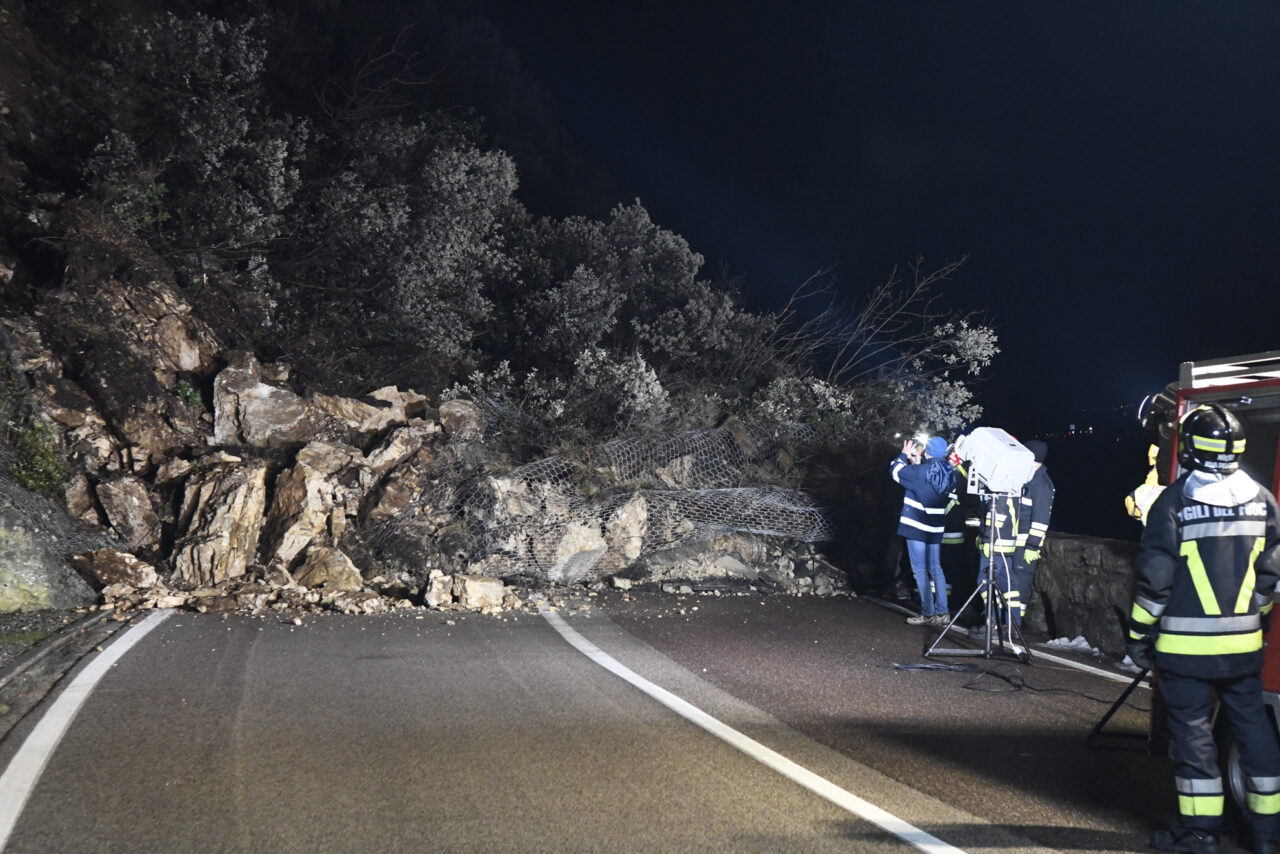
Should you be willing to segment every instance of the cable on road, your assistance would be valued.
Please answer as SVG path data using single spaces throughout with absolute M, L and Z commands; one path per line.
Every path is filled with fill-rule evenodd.
M 965 689 L 993 693 L 1008 693 L 1026 690 L 1037 693 L 1060 693 L 1074 695 L 1099 704 L 1111 704 L 1115 700 L 1096 697 L 1074 689 L 1051 687 L 1042 687 L 1030 684 L 1019 669 L 1013 666 L 986 668 L 971 664 L 920 663 L 904 664 L 894 662 L 893 666 L 894 670 L 913 671 L 944 671 L 970 673 L 977 673 L 979 677 L 961 686 Z M 1127 705 L 1141 712 L 1150 710 L 1126 701 Z M 987 676 L 1006 684 L 1001 685 L 983 681 Z
M 906 664 L 894 663 L 893 668 L 899 670 L 939 670 L 959 672 L 978 672 L 979 668 L 975 665 L 950 665 L 938 663 L 928 663 Z

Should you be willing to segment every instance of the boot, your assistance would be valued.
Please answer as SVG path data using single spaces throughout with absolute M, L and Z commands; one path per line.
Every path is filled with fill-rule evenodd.
M 1219 854 L 1220 846 L 1216 835 L 1208 831 L 1197 829 L 1173 829 L 1156 831 L 1151 837 L 1150 846 L 1159 850 L 1173 852 L 1187 852 L 1191 854 Z

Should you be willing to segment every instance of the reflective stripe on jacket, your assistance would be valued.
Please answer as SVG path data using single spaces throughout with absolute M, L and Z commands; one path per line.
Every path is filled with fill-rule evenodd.
M 1234 491 L 1219 489 L 1212 496 L 1196 484 L 1223 485 L 1202 476 L 1189 484 L 1190 474 L 1184 474 L 1158 497 L 1149 512 L 1137 562 L 1137 585 L 1130 617 L 1130 636 L 1138 638 L 1155 633 L 1156 664 L 1162 670 L 1200 678 L 1224 678 L 1256 672 L 1261 668 L 1263 643 L 1260 614 L 1269 611 L 1280 573 L 1280 511 L 1272 494 L 1239 472 L 1232 476 Z M 1247 497 L 1235 503 L 1218 503 L 1226 493 Z
M 942 543 L 948 499 L 948 495 L 939 493 L 929 482 L 926 469 L 931 463 L 911 464 L 905 454 L 900 454 L 890 463 L 890 473 L 894 480 L 904 487 L 905 491 L 903 506 L 899 520 L 898 534 L 910 540 L 917 540 L 929 543 Z
M 999 554 L 1011 554 L 1017 549 L 1018 514 L 1021 502 L 1019 497 L 998 495 L 987 498 L 983 508 L 981 519 L 980 542 L 991 544 L 993 552 Z
M 1055 488 L 1045 468 L 1040 465 L 1024 487 L 1018 523 L 1018 546 L 1038 551 L 1042 549 L 1048 530 L 1052 506 L 1055 494 Z

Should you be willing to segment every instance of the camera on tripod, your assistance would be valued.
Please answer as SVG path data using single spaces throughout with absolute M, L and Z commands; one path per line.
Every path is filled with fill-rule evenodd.
M 967 490 L 971 494 L 979 495 L 1019 493 L 1035 472 L 1035 461 L 1033 453 L 1002 429 L 993 427 L 979 427 L 955 440 L 954 452 L 965 463 L 968 476 Z

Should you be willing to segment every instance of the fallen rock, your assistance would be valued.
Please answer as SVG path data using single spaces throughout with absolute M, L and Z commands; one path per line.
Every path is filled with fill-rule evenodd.
M 572 522 L 564 527 L 564 532 L 554 547 L 552 560 L 546 576 L 553 583 L 572 584 L 588 576 L 595 564 L 607 552 L 607 544 L 598 526 Z
M 185 485 L 185 492 L 178 522 L 181 533 L 174 547 L 172 561 L 175 579 L 190 586 L 210 586 L 243 575 L 256 558 L 267 493 L 267 465 L 262 461 L 215 466 L 192 475 Z
M 363 588 L 363 580 L 359 571 L 346 555 L 339 549 L 320 546 L 309 548 L 304 562 L 294 575 L 295 582 L 302 587 L 344 591 L 356 591 Z
M 454 577 L 453 592 L 460 606 L 469 610 L 481 610 L 501 608 L 503 604 L 505 585 L 498 579 L 468 575 L 458 575 Z
M 377 593 L 365 591 L 353 591 L 339 594 L 332 600 L 331 607 L 340 613 L 353 614 L 369 614 L 382 613 L 388 610 L 387 602 Z
M 158 582 L 158 576 L 154 567 L 131 554 L 113 549 L 101 549 L 75 556 L 71 559 L 74 567 L 95 589 L 103 589 L 113 585 L 123 584 L 133 588 L 154 588 Z
M 440 570 L 432 570 L 429 575 L 426 590 L 424 594 L 424 602 L 429 607 L 438 609 L 453 603 L 454 580 L 452 576 L 444 573 Z
M 161 522 L 151 503 L 151 497 L 145 484 L 137 477 L 125 476 L 99 483 L 96 488 L 96 494 L 105 512 L 110 525 L 120 538 L 126 549 L 135 550 L 150 548 L 158 545 L 161 531 Z
M 290 390 L 266 383 L 262 379 L 260 365 L 253 355 L 244 351 L 237 351 L 229 355 L 229 364 L 214 379 L 214 443 L 222 445 L 242 444 L 259 448 L 280 448 L 302 444 L 333 428 L 333 418 L 317 410 Z

